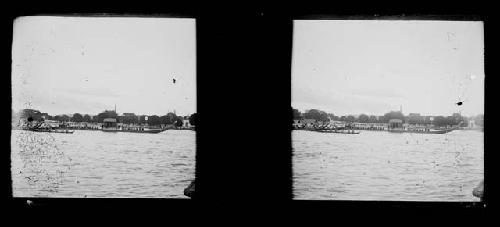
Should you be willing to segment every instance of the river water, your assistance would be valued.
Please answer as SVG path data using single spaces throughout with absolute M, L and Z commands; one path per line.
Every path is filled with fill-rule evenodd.
M 87 198 L 96 197 L 103 198 L 146 197 L 163 198 L 189 198 L 183 195 L 183 191 L 194 177 L 195 167 L 195 132 L 190 130 L 168 130 L 157 134 L 112 132 L 77 130 L 72 134 L 50 133 L 13 130 L 11 140 L 11 149 L 13 192 L 14 197 L 72 197 Z
M 427 134 L 393 133 L 385 131 L 363 131 L 356 135 L 325 133 L 297 130 L 292 131 L 293 154 L 294 198 L 312 200 L 370 200 L 393 201 L 480 201 L 471 194 L 473 189 L 484 177 L 484 132 L 459 130 L 444 134 Z

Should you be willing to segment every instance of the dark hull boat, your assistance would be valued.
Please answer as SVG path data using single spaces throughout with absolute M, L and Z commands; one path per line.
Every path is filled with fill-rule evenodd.
M 449 128 L 451 129 L 433 130 L 414 130 L 396 129 L 391 129 L 387 130 L 390 132 L 397 133 L 410 133 L 427 134 L 444 134 L 452 131 L 456 129 L 457 128 Z
M 139 133 L 159 133 L 165 130 L 159 129 L 145 129 L 143 130 L 119 130 L 117 131 L 122 132 Z
M 131 128 L 125 127 L 125 128 L 118 126 L 117 121 L 115 118 L 105 118 L 103 121 L 103 125 L 101 130 L 105 132 L 120 132 L 141 133 L 159 133 L 163 131 L 162 129 L 144 127 L 137 127 Z
M 343 131 L 327 130 L 319 130 L 316 132 L 327 133 L 331 133 L 346 134 L 360 134 L 360 132 L 355 132 Z
M 309 129 L 309 131 L 313 131 L 323 133 L 330 133 L 347 134 L 357 134 L 361 133 L 359 131 L 357 132 L 353 130 L 345 129 Z
M 72 134 L 74 131 L 65 130 L 61 130 L 47 129 L 27 129 L 28 131 L 41 132 L 58 133 Z
M 165 130 L 163 129 L 150 129 L 146 128 L 139 130 L 130 130 L 126 129 L 110 128 L 103 128 L 102 131 L 107 132 L 121 132 L 138 133 L 148 133 L 152 134 L 159 133 Z
M 410 133 L 427 134 L 444 134 L 448 132 L 444 130 L 425 131 L 403 130 L 397 130 L 391 129 L 393 130 L 388 130 L 389 132 L 396 133 Z

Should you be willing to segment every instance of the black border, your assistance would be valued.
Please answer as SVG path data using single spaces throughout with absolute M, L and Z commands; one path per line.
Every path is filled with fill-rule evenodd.
M 3 152 L 2 179 L 2 196 L 9 207 L 26 208 L 38 207 L 92 209 L 148 207 L 172 210 L 191 210 L 193 205 L 243 208 L 254 205 L 269 209 L 278 207 L 288 211 L 313 211 L 350 208 L 470 208 L 484 210 L 484 204 L 489 204 L 492 195 L 486 194 L 485 203 L 451 202 L 328 201 L 292 201 L 292 160 L 290 130 L 291 54 L 294 19 L 385 19 L 462 20 L 483 20 L 485 31 L 485 65 L 487 84 L 491 84 L 493 72 L 489 62 L 493 53 L 488 51 L 494 44 L 493 32 L 496 25 L 491 14 L 476 9 L 443 11 L 411 12 L 401 10 L 395 13 L 375 8 L 370 12 L 358 10 L 266 10 L 260 9 L 238 10 L 218 10 L 191 7 L 187 8 L 157 9 L 165 13 L 148 12 L 134 13 L 134 9 L 128 13 L 100 13 L 90 10 L 78 13 L 55 12 L 44 7 L 40 9 L 12 10 L 3 19 L 4 29 L 9 31 L 4 37 L 4 62 L 5 75 L 11 74 L 10 53 L 12 38 L 12 22 L 16 17 L 30 15 L 106 16 L 195 18 L 197 30 L 197 107 L 200 124 L 197 129 L 197 152 L 196 157 L 197 199 L 64 199 L 30 198 L 35 204 L 28 207 L 25 198 L 11 198 L 10 152 Z M 485 157 L 485 168 L 485 175 L 491 175 L 492 158 L 492 148 L 488 141 L 492 141 L 491 131 L 493 126 L 485 127 Z M 6 103 L 10 103 L 10 76 L 5 76 L 6 81 L 3 98 Z M 235 132 L 223 138 L 216 135 L 229 129 Z M 259 125 L 272 123 L 277 129 L 266 130 Z M 491 100 L 492 92 L 487 85 L 485 101 Z M 11 108 L 6 108 L 4 119 L 10 119 Z M 6 121 L 4 129 L 10 135 L 10 122 Z M 10 136 L 4 141 L 10 149 Z M 490 105 L 485 105 L 485 112 L 491 112 Z M 225 111 L 223 118 L 216 111 Z M 493 186 L 487 183 L 486 188 Z M 102 10 L 108 12 L 115 10 Z M 277 116 L 290 116 L 285 118 Z

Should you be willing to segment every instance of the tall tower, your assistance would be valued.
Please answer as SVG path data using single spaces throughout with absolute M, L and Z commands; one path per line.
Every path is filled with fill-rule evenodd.
M 402 105 L 400 105 L 400 111 L 402 114 Z

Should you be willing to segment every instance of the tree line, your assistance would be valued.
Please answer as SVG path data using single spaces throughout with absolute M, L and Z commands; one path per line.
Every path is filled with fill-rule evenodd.
M 404 116 L 400 111 L 391 111 L 379 117 L 373 115 L 361 114 L 357 117 L 353 115 L 343 116 L 337 116 L 332 113 L 328 113 L 324 111 L 316 109 L 311 109 L 301 113 L 299 110 L 292 107 L 292 115 L 293 120 L 312 119 L 323 122 L 331 120 L 338 121 L 342 121 L 352 123 L 388 123 L 392 119 L 398 119 L 411 124 L 432 124 L 436 126 L 451 126 L 461 124 L 459 125 L 467 128 L 470 118 L 461 115 L 456 113 L 451 116 L 433 116 L 431 120 L 430 116 L 423 117 L 425 116 L 414 115 Z M 482 127 L 484 124 L 484 115 L 481 114 L 472 118 L 474 120 L 475 124 Z
M 183 120 L 188 120 L 191 125 L 196 125 L 196 118 L 197 114 L 195 112 L 189 116 L 182 117 L 170 112 L 165 115 L 161 116 L 153 115 L 142 115 L 128 114 L 120 116 L 114 111 L 106 110 L 93 117 L 88 114 L 84 114 L 76 113 L 71 116 L 65 115 L 66 114 L 60 115 L 52 116 L 45 113 L 41 113 L 39 110 L 29 109 L 23 109 L 18 113 L 19 117 L 30 120 L 39 120 L 43 118 L 47 120 L 54 120 L 62 122 L 79 122 L 98 123 L 102 123 L 105 118 L 112 118 L 117 119 L 117 123 L 132 124 L 146 124 L 150 125 L 173 124 L 179 127 L 183 125 Z

